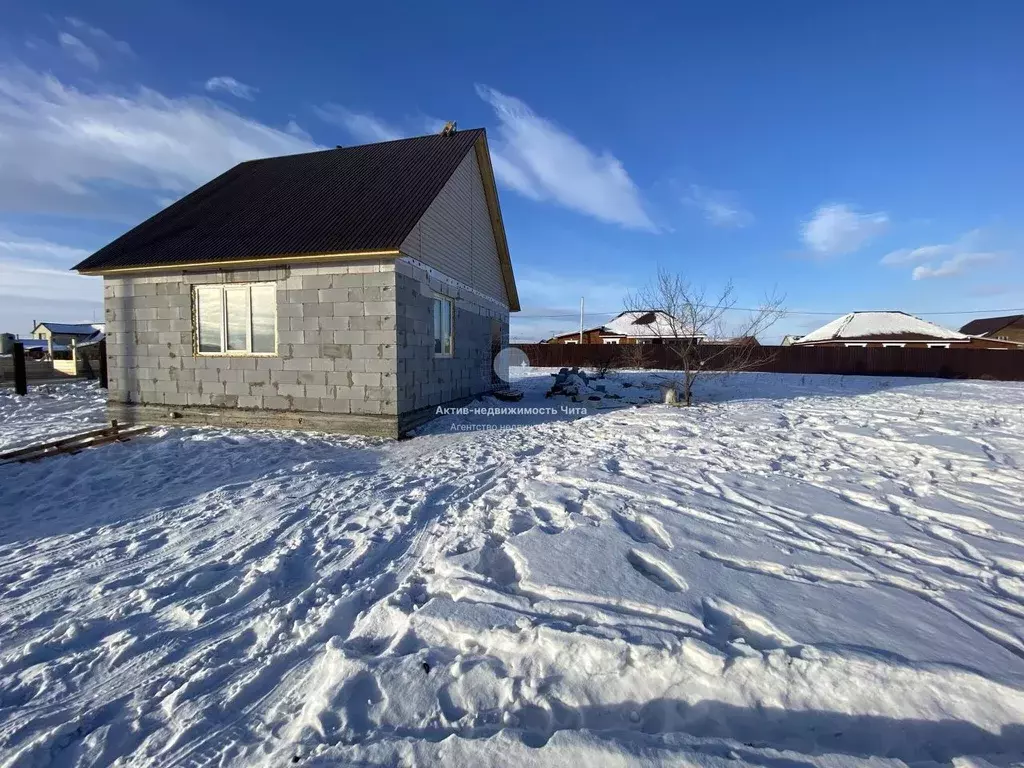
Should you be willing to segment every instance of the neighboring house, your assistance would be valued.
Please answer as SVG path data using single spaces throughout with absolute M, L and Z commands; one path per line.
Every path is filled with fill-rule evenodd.
M 783 337 L 780 346 L 790 346 L 794 344 L 803 337 L 799 335 L 788 334 Z
M 242 163 L 160 212 L 76 266 L 81 273 L 104 276 L 110 415 L 126 422 L 180 420 L 206 424 L 291 428 L 397 436 L 436 413 L 436 407 L 492 390 L 498 384 L 493 367 L 496 354 L 507 343 L 509 316 L 519 305 L 485 133 L 477 129 Z
M 79 323 L 75 324 L 46 322 L 33 323 L 34 328 L 31 335 L 33 339 L 49 341 L 56 345 L 69 345 L 73 340 L 76 344 L 88 341 L 98 333 L 103 333 L 104 324 L 100 323 Z
M 794 341 L 792 346 L 895 347 L 926 348 L 989 348 L 1006 349 L 1015 346 L 1009 343 L 987 339 L 981 339 L 950 330 L 900 311 L 866 311 L 849 313 Z
M 695 339 L 699 341 L 706 337 L 702 334 L 688 334 L 680 321 L 668 314 L 659 310 L 651 311 L 624 311 L 604 325 L 583 330 L 583 344 L 657 344 L 686 339 Z M 581 333 L 578 331 L 555 336 L 541 343 L 566 344 L 579 343 Z
M 34 339 L 16 339 L 15 342 L 22 344 L 26 357 L 36 360 L 42 360 L 56 356 L 66 358 L 70 358 L 71 348 L 69 345 L 52 343 L 48 340 Z
M 961 328 L 960 332 L 967 335 L 984 338 L 1015 342 L 1024 344 L 1024 315 L 1017 314 L 1008 316 L 976 319 L 971 321 Z

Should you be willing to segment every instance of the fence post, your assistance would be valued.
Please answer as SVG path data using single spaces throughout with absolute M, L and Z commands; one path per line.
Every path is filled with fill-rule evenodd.
M 106 340 L 102 339 L 98 344 L 99 360 L 98 359 L 99 371 L 99 384 L 101 388 L 108 389 L 108 380 Z
M 13 348 L 14 380 L 16 393 L 20 395 L 27 395 L 27 376 L 25 360 L 24 347 L 22 343 L 19 342 L 14 344 Z

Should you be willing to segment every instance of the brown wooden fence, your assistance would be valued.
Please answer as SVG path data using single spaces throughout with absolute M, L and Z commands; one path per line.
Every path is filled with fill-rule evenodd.
M 850 375 L 906 376 L 1024 381 L 1024 351 L 944 348 L 788 347 L 763 346 L 741 352 L 748 361 L 744 368 L 755 372 Z M 629 345 L 583 344 L 520 344 L 516 347 L 523 351 L 533 366 L 547 367 L 608 365 L 613 368 L 636 367 L 636 360 L 630 360 Z M 677 369 L 682 368 L 679 356 L 667 345 L 644 345 L 644 368 Z M 731 350 L 718 345 L 704 345 L 700 355 L 705 360 L 713 359 L 716 366 L 726 367 Z

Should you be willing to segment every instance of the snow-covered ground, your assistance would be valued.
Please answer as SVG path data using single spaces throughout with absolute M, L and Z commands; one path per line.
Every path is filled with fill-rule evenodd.
M 907 763 L 1008 764 L 1024 760 L 1024 386 L 1007 383 L 753 375 L 706 382 L 697 407 L 630 406 L 665 382 L 657 373 L 613 374 L 606 389 L 623 398 L 577 403 L 545 397 L 550 372 L 532 369 L 518 373 L 527 397 L 510 408 L 556 410 L 528 415 L 452 414 L 433 421 L 415 439 L 393 442 L 275 432 L 175 429 L 38 463 L 0 466 L 0 765 L 540 765 L 747 764 L 772 767 Z M 26 400 L 0 389 L 0 447 L 103 422 L 101 395 L 91 384 L 36 388 Z M 586 417 L 558 410 L 587 407 Z

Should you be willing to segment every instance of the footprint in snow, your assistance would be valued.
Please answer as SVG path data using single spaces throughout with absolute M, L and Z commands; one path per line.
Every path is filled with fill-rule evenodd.
M 670 565 L 648 554 L 635 549 L 630 549 L 625 557 L 635 571 L 666 591 L 675 592 L 683 591 L 688 589 L 688 584 Z

